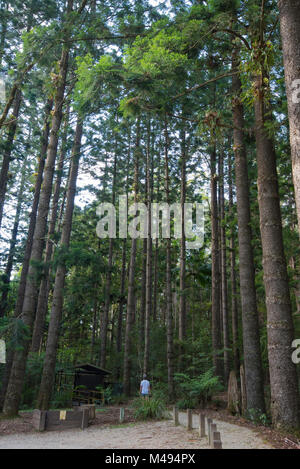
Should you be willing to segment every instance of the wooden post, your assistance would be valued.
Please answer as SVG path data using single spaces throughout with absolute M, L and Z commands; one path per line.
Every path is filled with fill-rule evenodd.
M 187 409 L 187 430 L 190 431 L 192 430 L 192 411 L 191 409 Z
M 212 441 L 212 445 L 213 449 L 222 449 L 222 445 L 220 432 L 216 431 L 213 432 Z
M 210 444 L 210 428 L 212 423 L 212 419 L 211 418 L 207 418 L 207 423 L 208 431 L 207 429 L 208 433 L 207 435 L 208 435 L 209 446 Z
M 173 408 L 174 423 L 176 427 L 177 426 L 179 425 L 178 410 L 175 405 Z
M 202 413 L 200 413 L 199 416 L 199 434 L 200 438 L 205 437 L 205 415 Z
M 213 435 L 215 431 L 216 433 L 217 429 L 217 425 L 213 423 L 211 423 L 210 428 L 209 438 L 209 442 L 210 446 L 214 447 L 213 446 Z
M 120 408 L 120 423 L 123 423 L 125 418 L 125 410 L 124 408 Z
M 36 409 L 33 414 L 33 425 L 35 430 L 40 431 L 44 431 L 46 427 L 46 421 L 47 411 L 43 411 Z
M 89 409 L 83 409 L 82 413 L 82 417 L 81 428 L 83 430 L 88 427 L 89 420 L 89 416 L 90 414 Z
M 241 365 L 240 370 L 241 389 L 241 397 L 242 411 L 242 415 L 245 415 L 247 411 L 247 398 L 246 389 L 245 374 L 244 367 L 245 366 Z

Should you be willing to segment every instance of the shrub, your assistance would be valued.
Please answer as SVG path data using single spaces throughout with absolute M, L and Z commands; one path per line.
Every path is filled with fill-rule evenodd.
M 183 398 L 176 402 L 176 407 L 181 410 L 192 409 L 196 407 L 197 407 L 198 402 L 197 399 L 193 398 Z
M 174 377 L 175 382 L 177 386 L 177 393 L 182 399 L 182 401 L 188 401 L 192 408 L 198 405 L 204 406 L 211 398 L 215 393 L 220 392 L 223 388 L 219 380 L 219 378 L 213 375 L 213 369 L 210 369 L 199 376 L 191 378 L 186 374 L 182 373 L 176 373 Z
M 151 398 L 147 400 L 143 398 L 139 397 L 133 401 L 133 406 L 135 410 L 134 417 L 138 420 L 142 420 L 161 419 L 165 417 L 166 407 L 163 401 L 155 397 L 151 397 Z

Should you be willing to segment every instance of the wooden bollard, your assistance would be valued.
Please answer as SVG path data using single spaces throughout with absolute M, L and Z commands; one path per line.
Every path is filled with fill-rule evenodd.
M 120 408 L 120 423 L 123 423 L 125 418 L 125 410 L 124 408 Z
M 40 431 L 44 431 L 46 426 L 46 419 L 47 411 L 35 410 L 34 409 L 33 416 L 33 425 L 35 430 Z
M 187 430 L 190 431 L 192 430 L 192 411 L 191 409 L 187 409 Z
M 82 410 L 82 414 L 81 429 L 83 430 L 88 427 L 90 415 L 90 413 L 89 409 L 84 409 Z
M 205 415 L 202 413 L 200 413 L 199 416 L 199 434 L 200 438 L 205 437 Z
M 207 418 L 207 431 L 209 446 L 210 444 L 210 428 L 212 423 L 212 419 L 211 418 Z
M 213 436 L 214 432 L 217 432 L 217 425 L 213 423 L 211 423 L 210 428 L 210 433 L 209 442 L 210 446 L 213 446 Z
M 179 425 L 178 410 L 175 405 L 173 409 L 174 422 L 175 426 L 178 426 Z
M 216 431 L 214 431 L 212 437 L 213 444 L 212 445 L 213 449 L 222 449 L 222 445 L 220 432 Z

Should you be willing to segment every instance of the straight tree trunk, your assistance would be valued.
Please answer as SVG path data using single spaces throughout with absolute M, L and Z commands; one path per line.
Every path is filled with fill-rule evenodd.
M 12 121 L 9 127 L 7 138 L 3 149 L 4 153 L 0 175 L 0 227 L 1 229 L 5 199 L 9 174 L 9 169 L 11 161 L 11 156 L 13 148 L 13 145 L 17 129 L 18 120 L 22 99 L 22 94 L 20 90 L 17 90 L 14 101 L 14 104 L 12 114 L 10 118 Z
M 220 353 L 222 347 L 221 342 L 220 297 L 220 283 L 221 279 L 220 272 L 220 260 L 219 237 L 218 203 L 217 196 L 216 151 L 216 145 L 213 141 L 211 152 L 211 215 L 212 259 L 212 336 L 213 358 L 213 363 L 215 370 L 215 376 L 216 374 L 222 381 L 224 377 L 224 372 L 222 360 Z
M 60 326 L 62 315 L 64 296 L 64 289 L 66 273 L 66 265 L 63 259 L 59 264 L 56 271 L 55 281 L 53 293 L 53 297 L 46 350 L 42 377 L 38 400 L 38 408 L 46 411 L 49 407 L 55 375 L 55 369 L 57 349 L 59 337 Z M 83 128 L 82 117 L 78 117 L 72 154 L 70 176 L 67 194 L 66 208 L 64 217 L 61 240 L 61 248 L 66 251 L 69 247 L 72 227 L 72 222 L 77 181 L 81 148 L 81 143 Z
M 67 138 L 69 118 L 69 107 L 68 105 L 65 115 L 65 119 L 64 130 L 62 138 L 60 156 L 57 166 L 57 175 L 54 187 L 52 202 L 52 208 L 48 231 L 44 260 L 45 265 L 43 277 L 40 285 L 33 333 L 31 349 L 32 352 L 38 352 L 40 349 L 44 330 L 45 320 L 48 308 L 48 298 L 51 286 L 50 277 L 50 264 L 53 253 L 53 235 L 55 234 L 61 185 L 63 169 L 66 154 Z
M 147 146 L 146 167 L 146 173 L 147 195 L 147 244 L 146 267 L 146 303 L 145 326 L 145 338 L 144 361 L 144 374 L 147 374 L 149 370 L 150 348 L 150 325 L 152 306 L 152 242 L 151 213 L 152 191 L 151 187 L 150 162 L 150 123 L 149 121 L 148 130 Z
M 139 340 L 140 344 L 140 348 L 142 351 L 145 345 L 145 323 L 146 301 L 146 281 L 147 259 L 147 238 L 143 238 L 143 252 L 142 265 L 141 286 L 140 309 L 139 322 L 140 320 L 140 338 Z
M 8 386 L 3 410 L 6 415 L 16 415 L 18 411 L 20 402 L 26 366 L 27 358 L 31 342 L 31 337 L 35 314 L 39 282 L 39 273 L 37 265 L 42 259 L 47 223 L 47 219 L 51 195 L 55 161 L 57 153 L 58 135 L 62 118 L 62 111 L 68 66 L 69 50 L 69 46 L 63 46 L 60 64 L 60 70 L 55 97 L 55 102 L 48 148 L 44 174 L 43 186 L 41 191 L 38 214 L 36 224 L 31 255 L 31 264 L 28 270 L 28 279 L 26 283 L 22 313 L 22 321 L 28 330 L 28 334 L 22 338 L 22 348 L 15 352 L 10 378 Z M 73 0 L 68 1 L 69 11 L 72 9 Z
M 29 219 L 29 224 L 22 267 L 15 308 L 14 316 L 17 317 L 21 316 L 27 277 L 35 227 L 37 212 L 42 182 L 48 143 L 49 131 L 50 126 L 49 119 L 53 103 L 52 100 L 48 100 L 45 110 L 45 117 L 43 131 L 41 141 L 41 149 L 38 163 L 37 176 L 35 182 L 33 203 L 32 204 L 32 208 Z M 4 400 L 8 384 L 14 355 L 13 350 L 8 350 L 7 359 L 4 376 L 3 376 L 0 400 L 0 406 L 3 407 Z
M 233 134 L 234 140 L 235 170 L 238 226 L 240 290 L 242 311 L 243 345 L 245 375 L 247 394 L 247 400 L 248 410 L 254 409 L 258 412 L 264 413 L 265 409 L 263 375 L 261 357 L 258 315 L 256 297 L 254 259 L 253 255 L 249 189 L 247 158 L 243 129 L 244 127 L 244 112 L 241 100 L 241 82 L 238 75 L 233 75 L 232 81 L 233 101 L 233 116 L 234 130 Z M 232 60 L 232 68 L 234 72 L 238 69 L 238 50 L 234 48 Z
M 266 297 L 268 342 L 268 352 L 271 390 L 271 400 L 272 422 L 275 427 L 295 429 L 299 428 L 299 397 L 296 367 L 291 358 L 292 354 L 292 342 L 294 338 L 294 334 L 287 269 L 287 265 L 284 252 L 281 215 L 275 149 L 273 141 L 268 135 L 266 128 L 266 124 L 271 121 L 270 109 L 264 95 L 263 82 L 265 76 L 263 66 L 261 66 L 261 75 L 254 78 L 255 92 L 255 131 L 257 155 L 258 183 L 258 198 L 260 217 L 260 227 L 262 242 L 264 281 Z
M 230 370 L 230 357 L 229 318 L 228 304 L 227 265 L 226 238 L 225 215 L 224 186 L 224 157 L 223 150 L 221 150 L 219 158 L 219 175 L 220 197 L 220 228 L 221 250 L 221 286 L 222 292 L 221 296 L 222 306 L 223 333 L 224 353 L 224 378 L 225 386 L 227 386 Z
M 132 334 L 135 317 L 135 275 L 137 244 L 136 238 L 132 238 L 131 245 L 131 250 L 129 268 L 128 288 L 127 305 L 126 324 L 124 350 L 124 359 L 123 382 L 124 394 L 129 397 L 130 393 L 131 362 L 132 344 Z M 134 203 L 138 202 L 139 172 L 140 146 L 140 120 L 138 117 L 136 135 L 136 144 L 134 154 Z
M 280 17 L 280 26 L 282 42 L 284 65 L 286 89 L 287 93 L 289 122 L 290 130 L 290 139 L 292 166 L 296 205 L 298 224 L 299 235 L 300 233 L 300 101 L 299 97 L 300 81 L 300 52 L 299 48 L 300 40 L 300 7 L 299 0 L 279 0 L 278 2 Z
M 125 301 L 125 293 L 126 271 L 126 254 L 127 242 L 126 237 L 123 241 L 122 252 L 122 262 L 121 275 L 120 296 L 118 310 L 118 317 L 117 336 L 116 345 L 117 353 L 120 354 L 122 350 L 122 342 L 123 316 L 123 312 Z
M 229 175 L 229 208 L 231 221 L 230 244 L 230 271 L 231 293 L 231 303 L 232 325 L 233 354 L 233 359 L 235 376 L 239 378 L 240 364 L 239 336 L 239 320 L 238 315 L 237 292 L 236 269 L 235 235 L 234 234 L 233 223 L 234 219 L 233 198 L 232 170 L 232 159 L 230 154 L 229 156 L 229 165 L 228 169 Z
M 167 333 L 167 357 L 168 379 L 168 392 L 170 401 L 174 398 L 174 352 L 173 337 L 174 337 L 173 328 L 172 295 L 171 254 L 171 239 L 167 237 L 166 242 L 166 311 Z M 164 150 L 165 156 L 165 186 L 166 200 L 167 204 L 170 204 L 170 188 L 169 165 L 169 137 L 167 124 L 167 120 L 165 118 L 165 127 L 164 131 L 165 137 L 165 146 Z
M 26 175 L 27 155 L 26 155 L 23 161 L 21 172 L 21 179 L 20 186 L 17 199 L 17 204 L 14 222 L 13 228 L 11 233 L 10 244 L 9 252 L 3 280 L 4 286 L 2 293 L 0 305 L 0 318 L 6 315 L 8 305 L 7 302 L 10 285 L 10 281 L 13 265 L 17 240 L 21 212 L 22 208 L 25 183 L 26 179 Z
M 180 255 L 180 282 L 179 313 L 179 339 L 181 342 L 185 340 L 186 336 L 186 294 L 185 290 L 186 274 L 186 245 L 185 230 L 184 209 L 184 205 L 186 201 L 186 134 L 185 129 L 182 129 L 181 134 L 181 178 L 181 232 Z M 180 351 L 183 353 L 183 350 Z
M 113 238 L 109 238 L 109 245 L 108 262 L 106 278 L 105 289 L 105 296 L 104 307 L 102 316 L 101 320 L 100 335 L 101 342 L 100 355 L 100 367 L 105 368 L 106 364 L 107 342 L 107 337 L 108 321 L 110 305 L 111 280 L 111 276 L 113 264 Z M 114 162 L 113 176 L 112 191 L 112 204 L 115 205 L 116 178 L 117 168 L 117 142 L 116 144 Z

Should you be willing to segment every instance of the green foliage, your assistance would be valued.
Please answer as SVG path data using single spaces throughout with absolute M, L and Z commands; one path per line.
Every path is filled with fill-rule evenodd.
M 247 413 L 247 418 L 252 422 L 257 425 L 269 426 L 271 422 L 270 423 L 270 418 L 264 413 L 258 412 L 257 409 L 249 409 Z
M 148 400 L 144 398 L 140 397 L 134 400 L 132 404 L 133 408 L 135 409 L 134 413 L 134 417 L 138 420 L 150 420 L 161 419 L 165 417 L 166 409 L 165 405 L 163 401 L 156 397 L 151 396 Z
M 215 394 L 219 392 L 223 389 L 218 377 L 214 376 L 213 369 L 210 369 L 199 376 L 191 378 L 190 376 L 185 373 L 175 373 L 174 378 L 178 392 L 182 399 L 181 405 L 185 405 L 185 403 L 194 404 L 193 407 L 200 404 L 203 407 L 211 397 Z

